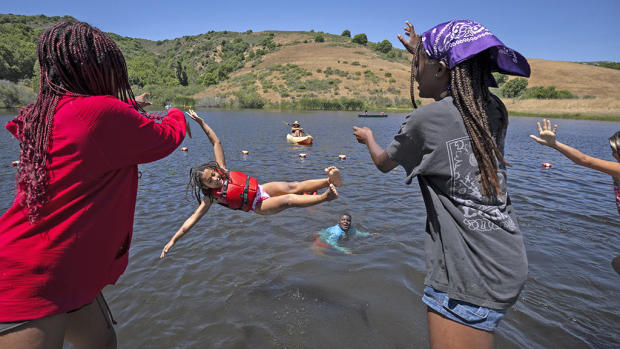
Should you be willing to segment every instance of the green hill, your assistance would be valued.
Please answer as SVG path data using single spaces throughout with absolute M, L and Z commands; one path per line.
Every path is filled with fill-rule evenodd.
M 131 38 L 109 33 L 122 50 L 126 59 L 130 82 L 135 94 L 150 92 L 155 106 L 160 108 L 169 103 L 179 106 L 354 110 L 383 110 L 387 108 L 410 108 L 410 55 L 405 51 L 395 48 L 386 39 L 378 43 L 368 42 L 363 32 L 352 37 L 347 36 L 311 31 L 274 31 L 248 32 L 212 31 L 203 34 L 159 41 Z M 510 84 L 523 87 L 521 91 L 512 90 L 510 95 L 517 98 L 504 99 L 510 112 L 575 117 L 594 116 L 607 119 L 620 120 L 620 97 L 613 86 L 620 84 L 620 73 L 615 62 L 593 62 L 589 64 L 529 59 L 533 74 L 526 84 Z M 39 83 L 36 59 L 36 41 L 43 29 L 54 23 L 75 18 L 0 14 L 0 107 L 19 106 L 32 101 Z M 513 80 L 497 75 L 501 82 Z

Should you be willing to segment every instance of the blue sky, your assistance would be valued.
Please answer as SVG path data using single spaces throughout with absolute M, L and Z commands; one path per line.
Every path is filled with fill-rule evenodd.
M 523 0 L 519 1 L 485 0 L 396 1 L 392 0 L 327 1 L 323 0 L 307 1 L 232 1 L 228 0 L 126 1 L 111 0 L 104 1 L 66 0 L 59 1 L 3 1 L 0 12 L 27 15 L 43 14 L 50 16 L 69 15 L 98 27 L 105 31 L 131 37 L 159 40 L 203 33 L 212 30 L 218 31 L 311 30 L 339 34 L 346 28 L 353 34 L 366 33 L 370 41 L 376 42 L 387 39 L 400 47 L 396 34 L 401 33 L 405 20 L 411 21 L 419 33 L 449 19 L 473 19 L 485 25 L 508 46 L 531 58 L 572 61 L 620 60 L 620 0 L 563 0 Z

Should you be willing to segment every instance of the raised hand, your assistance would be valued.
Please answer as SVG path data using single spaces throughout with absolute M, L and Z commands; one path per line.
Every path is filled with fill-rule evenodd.
M 144 107 L 152 105 L 152 103 L 151 102 L 147 100 L 150 95 L 150 93 L 144 93 L 140 95 L 135 97 L 135 100 L 139 107 L 144 108 Z
M 539 143 L 553 148 L 556 144 L 556 137 L 558 125 L 554 125 L 553 129 L 551 129 L 551 122 L 547 119 L 542 119 L 542 128 L 540 122 L 537 122 L 539 136 L 530 135 L 530 137 Z
M 189 116 L 189 117 L 195 121 L 200 124 L 205 123 L 205 121 L 194 111 L 190 109 L 189 110 L 189 111 L 185 113 Z
M 416 54 L 416 49 L 421 41 L 421 37 L 416 33 L 412 24 L 408 21 L 405 21 L 406 26 L 404 27 L 405 33 L 409 38 L 406 40 L 401 34 L 397 34 L 398 38 L 407 50 L 412 54 Z

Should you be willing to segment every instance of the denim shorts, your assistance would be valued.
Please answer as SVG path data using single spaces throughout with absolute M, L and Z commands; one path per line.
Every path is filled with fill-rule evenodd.
M 499 310 L 483 307 L 470 303 L 449 298 L 446 293 L 436 290 L 429 286 L 425 286 L 424 291 L 424 295 L 422 299 L 429 307 L 446 318 L 473 328 L 492 332 L 496 330 L 499 323 L 506 313 L 506 309 Z

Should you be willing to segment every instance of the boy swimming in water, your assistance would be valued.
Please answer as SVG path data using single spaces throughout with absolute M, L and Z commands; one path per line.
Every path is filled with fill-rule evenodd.
M 352 254 L 352 250 L 341 246 L 337 243 L 342 240 L 360 236 L 360 237 L 364 237 L 375 234 L 360 231 L 352 226 L 352 219 L 350 214 L 345 213 L 341 215 L 336 225 L 325 229 L 317 233 L 317 237 L 313 244 L 313 248 L 326 248 L 330 246 L 337 250 L 347 254 Z M 317 251 L 323 252 L 321 249 Z

